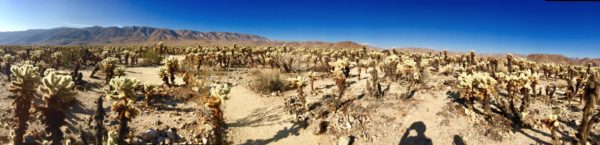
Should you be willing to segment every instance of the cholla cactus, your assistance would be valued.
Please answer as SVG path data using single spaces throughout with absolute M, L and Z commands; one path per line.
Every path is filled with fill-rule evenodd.
M 224 120 L 223 113 L 220 107 L 223 102 L 227 99 L 229 98 L 230 87 L 225 84 L 221 84 L 223 85 L 217 85 L 210 89 L 210 95 L 208 101 L 205 105 L 207 107 L 211 110 L 212 122 L 212 128 L 214 128 L 214 138 L 217 142 L 222 140 L 222 133 L 220 128 L 225 124 Z
M 101 68 L 105 73 L 106 77 L 105 78 L 105 82 L 108 84 L 110 80 L 114 77 L 115 73 L 114 75 L 115 68 L 117 64 L 120 61 L 116 58 L 112 57 L 108 57 L 101 61 Z
M 43 59 L 43 56 L 45 52 L 43 50 L 39 49 L 40 50 L 35 50 L 31 52 L 31 60 L 35 62 L 37 62 Z
M 487 73 L 477 72 L 473 74 L 462 73 L 458 78 L 459 82 L 459 88 L 461 88 L 461 98 L 467 101 L 467 106 L 472 109 L 472 104 L 475 99 L 480 100 L 484 102 L 484 108 L 486 111 L 486 113 L 491 113 L 489 103 L 491 95 L 495 93 L 494 85 L 498 82 Z
M 384 93 L 382 89 L 381 85 L 379 81 L 379 78 L 377 69 L 374 69 L 369 72 L 371 76 L 371 79 L 369 80 L 367 80 L 367 90 L 370 96 L 373 97 L 377 97 L 375 98 L 381 97 L 385 94 Z
M 150 83 L 145 83 L 143 87 L 143 89 L 145 100 L 146 106 L 150 106 L 152 105 L 151 102 L 155 92 L 155 90 L 157 86 L 157 85 Z
M 600 112 L 596 113 L 596 115 L 592 114 L 597 107 L 596 106 L 598 103 L 600 96 L 600 80 L 596 73 L 592 73 L 586 84 L 584 91 L 584 99 L 585 103 L 583 111 L 583 115 L 581 123 L 579 127 L 579 131 L 578 136 L 579 144 L 586 144 L 591 130 L 593 128 L 593 124 L 600 122 Z
M 179 67 L 179 60 L 176 58 L 172 56 L 169 57 L 163 60 L 164 66 L 166 69 L 168 73 L 170 81 L 171 81 L 170 84 L 174 85 L 175 83 L 175 73 L 178 71 Z
M 14 144 L 23 144 L 23 136 L 28 126 L 27 122 L 29 118 L 29 110 L 31 106 L 32 99 L 34 96 L 35 90 L 39 82 L 40 77 L 38 72 L 38 68 L 33 66 L 29 64 L 14 66 L 10 69 L 16 78 L 16 79 L 11 82 L 9 89 L 12 93 L 16 95 L 16 98 L 13 104 L 16 105 L 15 110 L 15 117 L 17 118 L 17 122 L 18 126 L 16 127 L 15 134 L 14 139 L 13 137 Z
M 560 124 L 560 123 L 558 120 L 558 116 L 554 114 L 550 114 L 552 115 L 549 115 L 544 119 L 540 121 L 544 124 L 544 126 L 550 130 L 554 145 L 561 145 L 561 142 L 559 137 L 557 136 L 556 131 L 558 128 Z
M 290 84 L 292 88 L 296 88 L 297 90 L 298 95 L 300 96 L 304 96 L 303 91 L 303 89 L 306 84 L 305 84 L 306 82 L 305 77 L 301 76 L 299 76 L 295 78 L 290 78 L 288 79 L 289 83 Z
M 162 83 L 170 87 L 172 85 L 169 82 L 169 74 L 166 67 L 162 66 L 159 68 L 159 72 L 158 74 L 162 81 L 164 82 Z
M 410 82 L 416 82 L 419 78 L 419 72 L 417 69 L 416 63 L 413 59 L 407 58 L 409 59 L 404 59 L 402 63 L 398 63 L 396 67 L 396 74 L 400 74 Z
M 71 104 L 75 101 L 75 95 L 77 94 L 73 89 L 75 85 L 70 76 L 57 74 L 57 72 L 49 72 L 42 80 L 42 85 L 38 89 L 43 95 L 43 99 L 45 102 L 45 106 L 37 107 L 39 111 L 44 115 L 42 121 L 46 126 L 46 132 L 51 133 L 50 137 L 52 140 L 52 144 L 60 144 L 63 139 L 63 133 L 60 127 L 65 124 L 66 112 Z
M 220 107 L 221 103 L 228 99 L 229 97 L 228 95 L 230 91 L 230 87 L 228 85 L 224 84 L 220 85 L 217 85 L 210 90 L 210 101 L 206 104 L 205 105 L 210 108 L 216 108 Z
M 119 77 L 125 76 L 126 74 L 126 67 L 122 66 L 118 66 L 114 68 L 114 76 Z
M 382 62 L 381 67 L 385 75 L 388 79 L 397 80 L 398 78 L 396 66 L 400 63 L 400 57 L 396 55 L 390 55 L 385 58 L 383 64 Z
M 345 83 L 346 85 L 346 78 L 347 78 L 345 74 L 346 74 L 345 72 L 347 69 L 349 73 L 349 65 L 348 67 L 349 62 L 347 60 L 343 59 L 340 59 L 342 60 L 338 60 L 335 64 L 335 67 L 333 72 L 334 76 L 334 79 L 338 88 L 338 96 L 340 97 L 343 95 L 346 88 Z
M 10 54 L 5 54 L 2 59 L 4 62 L 10 63 L 16 58 Z
M 314 80 L 315 82 L 318 76 L 315 72 L 311 71 L 309 72 L 308 72 L 307 76 L 309 79 L 310 83 L 311 91 L 314 91 Z
M 113 92 L 107 95 L 108 100 L 113 100 L 112 106 L 112 110 L 117 113 L 117 119 L 119 119 L 119 129 L 118 136 L 117 140 L 118 144 L 125 144 L 125 138 L 129 132 L 128 123 L 133 118 L 137 116 L 140 111 L 134 106 L 135 100 L 135 90 L 139 84 L 139 80 L 123 77 L 116 77 L 110 81 L 109 85 L 114 88 Z
M 51 59 L 54 60 L 54 68 L 57 69 L 58 69 L 59 66 L 61 62 L 60 63 L 60 59 L 61 59 L 63 55 L 62 52 L 55 52 L 49 57 L 53 58 Z

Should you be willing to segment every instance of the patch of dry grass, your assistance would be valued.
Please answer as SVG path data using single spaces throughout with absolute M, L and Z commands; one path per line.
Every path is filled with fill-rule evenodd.
M 254 90 L 255 91 L 263 93 L 268 93 L 287 90 L 287 82 L 282 76 L 280 72 L 276 70 L 252 70 L 251 73 L 252 82 L 250 84 L 250 88 Z

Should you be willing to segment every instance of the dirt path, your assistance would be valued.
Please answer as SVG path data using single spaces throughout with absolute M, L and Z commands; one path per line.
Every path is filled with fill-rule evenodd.
M 228 126 L 228 136 L 232 144 L 272 144 L 276 145 L 293 144 L 300 144 L 298 143 L 316 145 L 325 143 L 319 143 L 320 136 L 313 135 L 300 126 L 295 124 L 290 121 L 292 116 L 288 115 L 282 108 L 283 98 L 268 97 L 262 97 L 244 87 L 236 86 L 231 89 L 230 99 L 226 101 L 224 109 L 225 119 Z

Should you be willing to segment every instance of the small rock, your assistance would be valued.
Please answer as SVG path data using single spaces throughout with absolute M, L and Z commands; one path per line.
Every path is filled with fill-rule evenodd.
M 343 136 L 339 138 L 338 145 L 351 145 L 352 143 L 352 138 L 349 136 Z
M 154 139 L 158 137 L 159 137 L 159 132 L 153 129 L 148 129 L 150 130 L 146 130 L 144 133 L 143 132 L 141 136 L 142 140 L 147 141 L 153 140 Z
M 158 119 L 155 123 L 155 125 L 161 125 L 163 123 L 159 120 Z

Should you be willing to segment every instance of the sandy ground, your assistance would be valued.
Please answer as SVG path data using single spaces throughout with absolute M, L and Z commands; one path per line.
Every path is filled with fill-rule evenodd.
M 391 83 L 389 92 L 382 98 L 375 98 L 363 97 L 354 101 L 350 107 L 339 112 L 333 112 L 328 120 L 342 120 L 328 123 L 331 130 L 320 135 L 314 135 L 310 127 L 306 128 L 293 122 L 292 117 L 284 109 L 284 98 L 293 95 L 293 91 L 282 92 L 282 96 L 275 96 L 259 94 L 249 89 L 246 84 L 250 81 L 249 69 L 241 68 L 221 73 L 222 77 L 215 77 L 213 81 L 222 81 L 234 84 L 230 94 L 231 98 L 223 105 L 227 127 L 227 139 L 233 144 L 271 144 L 275 145 L 298 144 L 314 145 L 319 144 L 337 144 L 339 137 L 352 136 L 355 144 L 389 145 L 394 144 L 508 144 L 548 144 L 552 142 L 548 130 L 542 129 L 527 129 L 515 131 L 498 132 L 488 127 L 480 125 L 477 115 L 460 115 L 455 112 L 465 112 L 463 108 L 457 107 L 451 96 L 446 93 L 453 90 L 448 86 L 443 85 L 443 81 L 454 79 L 450 77 L 434 75 L 429 83 L 434 89 L 417 91 L 413 96 L 407 99 L 398 97 L 407 91 L 407 84 Z M 189 140 L 194 140 L 197 132 L 198 120 L 197 115 L 203 106 L 193 101 L 181 101 L 173 100 L 164 103 L 164 107 L 160 109 L 143 109 L 142 114 L 133 120 L 131 124 L 134 134 L 138 134 L 148 129 L 178 128 L 181 136 Z M 73 108 L 68 118 L 69 123 L 64 129 L 74 133 L 78 132 L 76 127 L 81 126 L 85 129 L 91 131 L 87 122 L 89 118 L 94 112 L 95 106 L 94 101 L 103 93 L 102 88 L 92 88 L 86 91 L 80 91 L 77 98 L 82 104 Z M 4 126 L 0 130 L 0 140 L 5 141 L 10 127 L 12 115 L 11 94 L 7 92 L 8 83 L 3 76 L 0 82 L 0 122 Z M 161 84 L 156 67 L 132 67 L 127 69 L 127 77 L 133 77 L 146 82 Z M 317 91 L 308 96 L 309 100 L 313 99 L 317 100 L 325 94 L 332 93 L 335 89 L 333 80 L 329 78 L 319 79 L 315 84 Z M 356 97 L 365 93 L 366 80 L 369 76 L 363 72 L 363 78 L 359 80 L 355 77 L 349 79 L 350 85 L 345 97 Z M 579 120 L 577 115 L 573 115 L 561 125 L 562 134 L 566 136 L 574 136 L 574 126 L 569 122 Z M 109 115 L 105 123 L 108 127 L 116 127 L 114 116 L 109 107 L 110 101 L 104 101 L 104 107 Z M 99 79 L 88 78 L 89 71 L 83 71 L 86 82 L 103 84 L 102 74 L 98 72 Z M 38 119 L 32 119 L 29 130 L 42 130 L 42 126 Z M 547 108 L 539 107 L 537 115 L 545 116 L 547 112 L 539 111 Z M 491 134 L 500 134 L 505 137 L 501 139 L 494 139 Z M 348 122 L 349 118 L 361 118 L 360 121 Z M 572 114 L 581 114 L 580 110 L 575 109 Z M 183 83 L 180 76 L 176 82 Z M 545 106 L 539 102 L 536 106 Z M 305 88 L 305 92 L 309 92 L 309 88 Z M 600 130 L 596 126 L 595 131 Z

